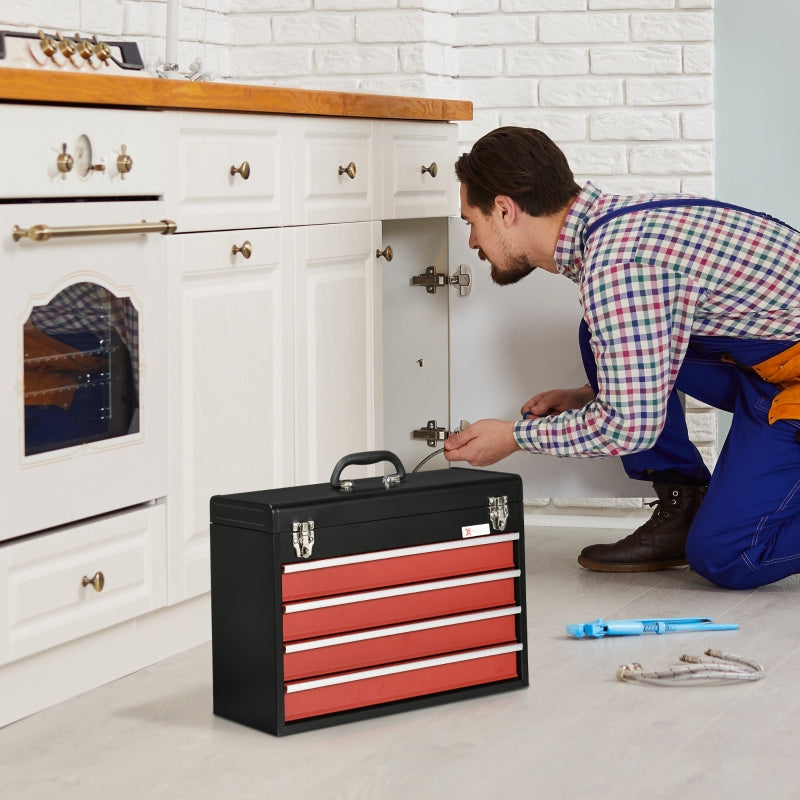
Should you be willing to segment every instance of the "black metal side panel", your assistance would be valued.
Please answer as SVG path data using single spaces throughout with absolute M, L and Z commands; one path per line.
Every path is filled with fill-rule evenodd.
M 282 688 L 283 676 L 276 674 L 281 663 L 279 655 L 281 602 L 280 589 L 275 580 L 274 538 L 246 530 L 212 524 L 210 531 L 211 565 L 213 691 L 213 709 L 215 714 L 266 732 L 275 732 L 279 711 L 278 687 Z

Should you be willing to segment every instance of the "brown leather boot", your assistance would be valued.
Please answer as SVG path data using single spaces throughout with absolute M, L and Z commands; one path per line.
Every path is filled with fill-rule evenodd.
M 631 534 L 616 543 L 591 545 L 583 549 L 577 560 L 580 565 L 590 570 L 608 572 L 630 572 L 653 571 L 686 565 L 685 545 L 689 529 L 706 491 L 706 486 L 692 486 L 669 484 L 653 484 L 658 497 L 653 514 L 650 519 Z

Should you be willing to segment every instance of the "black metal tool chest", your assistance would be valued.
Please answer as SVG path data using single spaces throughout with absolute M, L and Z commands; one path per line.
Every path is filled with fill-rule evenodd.
M 524 539 L 521 479 L 515 474 L 456 468 L 406 475 L 397 457 L 385 451 L 349 455 L 336 466 L 330 483 L 217 496 L 211 498 L 211 587 L 214 714 L 278 735 L 528 686 L 524 565 Z M 373 463 L 390 459 L 398 471 L 394 475 L 346 482 L 340 475 L 348 465 Z

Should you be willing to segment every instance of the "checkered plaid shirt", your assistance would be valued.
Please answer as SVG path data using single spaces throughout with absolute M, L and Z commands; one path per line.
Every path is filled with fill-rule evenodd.
M 597 366 L 599 390 L 596 399 L 583 408 L 516 423 L 514 431 L 518 444 L 525 450 L 562 456 L 601 457 L 622 455 L 651 448 L 664 426 L 668 399 L 692 335 L 787 341 L 787 345 L 800 340 L 800 235 L 773 220 L 739 210 L 704 205 L 650 209 L 617 216 L 585 237 L 587 226 L 611 210 L 667 196 L 622 197 L 602 194 L 588 182 L 568 213 L 554 255 L 560 272 L 577 284 Z

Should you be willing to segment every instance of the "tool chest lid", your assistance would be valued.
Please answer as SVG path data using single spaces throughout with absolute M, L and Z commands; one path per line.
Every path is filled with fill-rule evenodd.
M 356 523 L 485 506 L 489 497 L 504 495 L 509 503 L 522 503 L 522 480 L 517 474 L 465 468 L 448 468 L 404 475 L 398 483 L 387 487 L 381 477 L 356 480 L 351 491 L 333 488 L 331 482 L 213 496 L 210 503 L 211 523 L 221 524 L 274 534 L 291 532 L 293 523 L 313 518 L 317 528 L 352 522 Z

